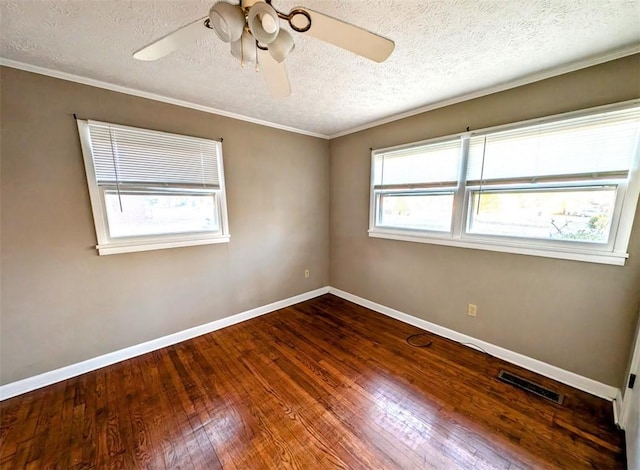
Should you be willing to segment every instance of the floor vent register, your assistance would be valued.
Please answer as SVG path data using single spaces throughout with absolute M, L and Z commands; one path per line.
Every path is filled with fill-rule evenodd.
M 564 397 L 561 393 L 548 389 L 540 385 L 518 376 L 504 370 L 501 370 L 498 375 L 499 380 L 529 392 L 558 404 L 562 404 Z

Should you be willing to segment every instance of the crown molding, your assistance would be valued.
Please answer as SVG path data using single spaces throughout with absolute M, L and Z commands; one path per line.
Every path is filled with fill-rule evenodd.
M 183 107 L 230 118 L 290 132 L 325 139 L 329 139 L 328 135 L 291 127 L 238 114 L 186 101 L 168 97 L 99 80 L 81 76 L 0 57 L 0 66 L 4 66 L 51 77 L 104 89 L 134 96 Z
M 329 140 L 355 133 L 426 112 L 507 90 L 593 66 L 635 54 L 640 53 L 640 43 L 629 46 L 605 53 L 589 57 L 575 62 L 552 68 L 493 86 L 469 93 L 423 106 L 412 110 L 397 114 L 340 132 L 328 136 Z
M 430 111 L 536 82 L 632 55 L 640 53 L 640 43 L 628 46 L 567 64 L 549 69 L 476 91 L 440 101 L 351 128 L 334 134 L 328 135 L 282 125 L 218 109 L 131 88 L 77 75 L 29 64 L 0 57 L 0 65 L 100 88 L 192 109 L 294 133 L 330 140 L 396 121 Z

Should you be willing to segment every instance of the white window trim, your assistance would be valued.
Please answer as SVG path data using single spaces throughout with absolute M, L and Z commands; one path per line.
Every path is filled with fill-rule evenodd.
M 548 241 L 538 244 L 532 239 L 521 239 L 493 236 L 477 236 L 466 233 L 467 213 L 471 187 L 467 187 L 463 171 L 466 167 L 467 152 L 462 152 L 463 157 L 460 162 L 459 180 L 454 201 L 461 201 L 463 207 L 453 211 L 451 232 L 443 233 L 376 226 L 376 199 L 374 173 L 376 155 L 380 154 L 450 140 L 461 139 L 461 148 L 469 145 L 469 140 L 472 135 L 504 131 L 516 128 L 574 118 L 632 107 L 640 104 L 640 98 L 629 101 L 502 125 L 405 144 L 373 150 L 371 154 L 370 189 L 369 237 L 491 251 L 604 264 L 623 266 L 629 256 L 627 252 L 640 193 L 640 145 L 633 160 L 627 181 L 618 187 L 623 199 L 621 206 L 616 205 L 617 210 L 612 223 L 617 223 L 615 237 L 610 240 L 608 246 L 586 247 L 584 243 L 577 246 L 563 246 L 564 243 L 555 244 Z
M 107 216 L 101 193 L 102 189 L 98 186 L 92 148 L 90 144 L 88 121 L 78 119 L 77 122 L 85 168 L 93 216 L 98 244 L 94 247 L 98 250 L 99 255 L 107 255 L 181 247 L 226 243 L 230 241 L 223 160 L 221 142 L 217 141 L 219 148 L 217 153 L 220 182 L 220 189 L 216 191 L 216 197 L 219 208 L 220 225 L 221 231 L 217 233 L 196 232 L 132 237 L 128 237 L 114 241 L 109 237 Z

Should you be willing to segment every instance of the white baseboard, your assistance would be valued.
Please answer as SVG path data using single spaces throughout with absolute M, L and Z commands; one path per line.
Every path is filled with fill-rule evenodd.
M 150 352 L 229 326 L 320 296 L 329 292 L 329 286 L 315 290 L 243 312 L 218 320 L 129 347 L 31 377 L 4 385 L 0 386 L 0 401 L 68 379 L 112 364 Z
M 623 409 L 622 408 L 623 403 L 622 390 L 618 389 L 615 397 L 612 402 L 613 408 L 614 422 L 619 428 L 624 429 Z
M 128 359 L 251 319 L 273 311 L 329 293 L 388 316 L 460 343 L 472 343 L 494 356 L 580 390 L 612 401 L 617 424 L 621 417 L 621 390 L 512 351 L 418 318 L 332 287 L 324 287 L 205 324 L 77 363 L 8 384 L 0 386 L 0 401 L 116 363 Z
M 594 380 L 529 357 L 455 331 L 368 300 L 330 286 L 329 293 L 388 316 L 460 343 L 471 343 L 477 345 L 489 354 L 544 376 L 599 397 L 612 401 L 621 394 L 618 388 Z

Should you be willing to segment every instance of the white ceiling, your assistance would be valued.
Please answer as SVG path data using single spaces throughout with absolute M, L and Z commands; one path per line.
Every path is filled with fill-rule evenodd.
M 407 112 L 471 94 L 475 94 L 529 77 L 567 70 L 567 64 L 592 63 L 640 50 L 640 0 L 273 0 L 274 7 L 285 12 L 300 4 L 381 34 L 397 43 L 389 60 L 379 65 L 327 44 L 295 33 L 296 47 L 286 61 L 292 89 L 291 97 L 277 100 L 270 97 L 261 76 L 250 67 L 242 69 L 224 44 L 212 32 L 200 41 L 156 62 L 145 63 L 132 59 L 132 52 L 177 28 L 207 14 L 213 0 L 149 1 L 63 0 L 0 0 L 0 56 L 11 66 L 13 61 L 92 79 L 259 120 L 321 136 L 332 136 Z

